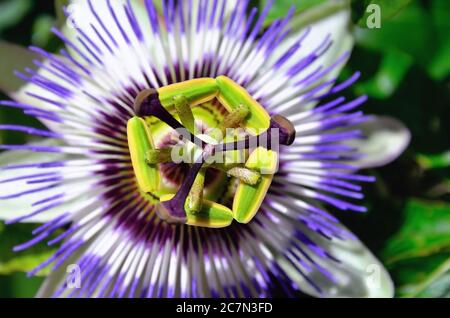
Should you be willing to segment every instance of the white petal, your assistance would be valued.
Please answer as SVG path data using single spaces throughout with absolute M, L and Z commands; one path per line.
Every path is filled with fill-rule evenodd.
M 10 220 L 27 214 L 31 212 L 33 203 L 48 197 L 61 193 L 62 189 L 59 187 L 55 189 L 51 189 L 38 193 L 25 195 L 19 198 L 13 198 L 5 200 L 0 200 L 0 220 Z M 65 159 L 65 154 L 43 153 L 31 153 L 28 151 L 10 151 L 0 154 L 0 168 L 7 165 L 16 165 L 60 161 Z M 42 185 L 34 185 L 27 184 L 27 180 L 19 180 L 14 182 L 0 183 L 0 196 L 5 196 L 29 189 L 42 187 Z M 32 223 L 43 223 L 67 212 L 70 207 L 69 205 L 64 205 L 27 219 L 23 222 Z M 26 168 L 22 169 L 17 169 L 1 170 L 0 181 L 23 176 L 27 176 L 39 173 L 44 173 L 43 169 L 33 168 Z M 39 146 L 53 146 L 57 144 L 54 140 L 45 140 L 47 141 L 32 144 Z M 55 169 L 47 168 L 44 172 L 51 172 Z
M 52 271 L 50 275 L 47 276 L 42 284 L 39 289 L 35 297 L 38 298 L 51 298 L 53 295 L 61 286 L 64 282 L 70 281 L 73 273 L 72 266 L 77 265 L 76 262 L 79 258 L 85 251 L 87 247 L 82 247 L 64 262 L 64 264 L 55 270 Z M 83 282 L 83 278 L 81 275 L 81 285 Z M 70 288 L 68 291 L 71 292 Z
M 46 277 L 44 281 L 40 287 L 36 296 L 36 298 L 51 298 L 53 294 L 62 283 L 67 275 L 66 270 L 67 269 L 63 266 L 62 266 L 55 271 L 52 271 L 52 273 Z
M 310 31 L 307 37 L 303 40 L 301 49 L 296 54 L 293 60 L 298 61 L 309 54 L 311 50 L 319 46 L 327 36 L 330 36 L 333 43 L 329 50 L 307 68 L 304 72 L 307 73 L 321 65 L 326 67 L 336 61 L 336 59 L 346 52 L 351 52 L 354 42 L 351 32 L 351 13 L 350 8 L 345 8 L 309 25 Z M 300 33 L 304 32 L 306 28 L 302 28 L 288 37 L 277 49 L 274 54 L 274 58 L 278 57 L 296 42 Z M 344 65 L 344 63 L 332 72 L 327 78 L 331 78 L 337 76 Z
M 329 34 L 333 43 L 330 49 L 321 57 L 316 62 L 316 66 L 321 64 L 325 66 L 332 64 L 339 57 L 346 52 L 350 52 L 352 50 L 354 42 L 350 28 L 351 22 L 351 12 L 349 8 L 338 12 L 330 16 L 311 25 L 311 34 L 307 38 L 304 44 L 307 47 L 317 47 L 323 39 L 325 37 Z M 328 77 L 331 78 L 338 75 L 345 64 L 342 64 L 334 70 Z
M 271 57 L 262 69 L 260 73 L 267 83 L 263 91 L 275 86 L 280 88 L 278 96 L 265 102 L 270 110 L 287 116 L 299 113 L 299 109 L 312 109 L 317 103 L 315 99 L 306 102 L 303 97 L 317 85 L 327 83 L 322 89 L 315 92 L 315 97 L 328 92 L 342 69 L 353 47 L 354 41 L 350 30 L 351 20 L 351 13 L 349 8 L 343 6 L 341 9 L 311 24 L 304 28 L 291 33 L 275 50 Z M 308 56 L 311 57 L 317 55 L 317 49 L 322 53 L 315 60 L 294 75 L 290 74 L 280 78 L 280 71 L 285 72 Z M 276 62 L 281 57 L 294 45 L 301 41 L 299 49 L 284 64 L 281 70 L 274 74 L 269 73 Z M 297 83 L 315 72 L 319 75 L 309 84 L 302 86 Z M 331 39 L 331 45 L 324 53 L 323 49 Z M 270 74 L 269 78 L 263 76 L 265 74 Z M 281 82 L 283 86 L 276 86 Z M 290 96 L 288 101 L 286 96 Z
M 82 28 L 87 30 L 95 18 L 91 11 L 87 0 L 69 0 L 66 9 L 68 17 L 64 26 L 63 29 L 64 34 L 70 39 L 75 39 L 78 34 L 75 28 Z M 106 5 L 107 1 L 94 0 L 92 3 L 100 19 L 107 25 L 115 24 L 111 17 L 111 15 Z M 132 0 L 130 1 L 134 11 L 138 18 L 147 18 L 147 12 L 145 8 L 144 0 Z M 127 0 L 114 0 L 110 2 L 112 7 L 116 12 L 123 11 L 123 7 L 127 2 Z M 121 37 L 120 32 L 115 28 L 111 28 L 110 31 L 114 37 Z M 159 4 L 154 4 L 158 6 Z
M 363 140 L 357 140 L 349 142 L 352 146 L 358 147 L 358 150 L 365 156 L 356 162 L 356 165 L 361 168 L 372 168 L 384 166 L 394 161 L 406 150 L 410 143 L 411 139 L 411 134 L 408 128 L 401 122 L 391 117 L 381 116 L 375 116 L 374 119 L 358 126 L 356 128 L 361 129 L 367 138 Z
M 45 97 L 53 100 L 56 102 L 61 102 L 64 100 L 62 98 L 51 93 L 47 90 L 42 87 L 30 82 L 26 82 L 16 90 L 10 93 L 10 95 L 13 100 L 17 102 L 25 105 L 29 105 L 42 110 L 47 111 L 56 111 L 56 107 L 40 99 L 31 96 L 28 94 L 33 94 L 39 96 Z M 59 84 L 64 85 L 61 80 L 57 78 L 47 70 L 43 68 L 38 68 L 37 73 L 45 78 L 50 79 Z M 40 119 L 43 124 L 47 126 L 51 130 L 55 127 L 55 123 L 51 121 L 47 120 Z M 43 65 L 48 66 L 51 62 L 47 60 L 42 60 Z M 23 68 L 19 68 L 18 71 L 23 72 Z
M 318 246 L 325 249 L 330 254 L 341 262 L 339 263 L 329 260 L 325 261 L 321 258 L 313 256 L 314 260 L 334 276 L 336 282 L 329 281 L 316 267 L 306 275 L 322 290 L 322 294 L 318 293 L 293 266 L 284 259 L 279 264 L 297 284 L 301 290 L 313 296 L 318 297 L 347 298 L 347 297 L 368 298 L 383 298 L 393 297 L 394 293 L 394 287 L 391 279 L 387 271 L 377 258 L 369 251 L 365 245 L 358 240 L 328 240 L 315 233 L 309 233 L 310 236 Z

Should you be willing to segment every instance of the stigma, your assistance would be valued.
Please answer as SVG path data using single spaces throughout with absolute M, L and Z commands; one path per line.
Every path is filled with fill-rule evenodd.
M 269 188 L 278 166 L 279 147 L 293 145 L 296 134 L 295 127 L 288 119 L 280 115 L 270 116 L 262 106 L 242 87 L 227 77 L 221 76 L 215 79 L 207 78 L 191 80 L 155 89 L 142 90 L 135 99 L 134 108 L 136 116 L 129 122 L 128 135 L 131 158 L 139 190 L 159 199 L 155 209 L 157 215 L 167 223 L 219 228 L 228 226 L 234 221 L 241 223 L 249 223 L 257 213 Z M 225 173 L 228 179 L 233 179 L 238 183 L 231 205 L 221 204 L 217 196 L 205 194 L 205 172 L 209 169 L 216 169 Z M 182 142 L 181 148 L 156 149 L 149 127 L 140 127 L 141 132 L 136 132 L 136 121 L 144 125 L 149 125 L 147 118 L 154 118 L 167 125 L 176 132 Z M 198 130 L 193 109 L 215 99 L 227 110 L 217 127 L 212 127 L 205 133 Z M 173 193 L 169 194 L 162 190 L 159 166 L 164 163 L 180 163 L 179 153 L 186 159 L 182 162 L 190 167 L 181 184 Z

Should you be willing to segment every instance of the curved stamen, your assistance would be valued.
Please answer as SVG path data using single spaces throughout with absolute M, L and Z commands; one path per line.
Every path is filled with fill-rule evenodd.
M 187 219 L 186 214 L 184 207 L 186 200 L 190 192 L 195 180 L 203 165 L 203 161 L 198 163 L 194 163 L 188 173 L 181 186 L 174 197 L 171 200 L 162 202 L 157 206 L 156 211 L 157 215 L 162 219 L 169 223 L 186 223 Z
M 239 150 L 250 149 L 256 147 L 261 143 L 264 143 L 265 148 L 271 149 L 275 141 L 282 145 L 290 146 L 295 140 L 296 133 L 294 125 L 286 118 L 280 115 L 275 115 L 271 117 L 270 127 L 266 131 L 259 135 L 255 136 L 251 136 L 241 140 L 228 143 L 222 143 L 215 146 L 215 152 L 220 152 L 234 150 Z M 277 136 L 279 140 L 273 140 Z
M 172 128 L 176 130 L 183 130 L 186 137 L 192 142 L 198 145 L 203 145 L 204 142 L 191 133 L 190 133 L 188 129 L 171 115 L 160 102 L 159 95 L 157 91 L 153 89 L 145 89 L 139 93 L 135 100 L 134 105 L 134 110 L 137 116 L 144 117 L 154 116 L 164 122 Z

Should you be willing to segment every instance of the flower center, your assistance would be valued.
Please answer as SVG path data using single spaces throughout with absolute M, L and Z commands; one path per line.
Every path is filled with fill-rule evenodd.
M 135 111 L 137 116 L 129 120 L 128 127 L 128 136 L 132 163 L 140 191 L 152 198 L 157 198 L 156 211 L 159 217 L 168 222 L 210 227 L 222 227 L 230 225 L 233 219 L 241 223 L 248 223 L 256 214 L 267 192 L 278 165 L 278 150 L 280 145 L 290 146 L 295 138 L 295 128 L 289 120 L 279 115 L 270 116 L 260 104 L 243 88 L 225 76 L 221 76 L 215 79 L 207 78 L 192 80 L 163 87 L 157 90 L 150 89 L 142 91 L 135 99 Z

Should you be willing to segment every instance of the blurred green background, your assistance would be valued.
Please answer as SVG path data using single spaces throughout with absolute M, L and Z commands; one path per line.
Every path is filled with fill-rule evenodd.
M 368 94 L 371 98 L 364 108 L 367 113 L 393 116 L 405 123 L 412 133 L 413 138 L 410 146 L 400 159 L 386 167 L 367 172 L 376 176 L 378 180 L 375 185 L 367 187 L 367 198 L 365 203 L 370 212 L 364 215 L 339 213 L 335 214 L 366 243 L 384 263 L 394 278 L 398 297 L 450 297 L 450 75 L 450 0 L 352 0 L 352 10 L 356 46 L 349 63 L 343 72 L 343 76 L 357 70 L 362 71 L 363 77 L 347 94 L 351 95 Z M 26 46 L 33 44 L 54 52 L 61 45 L 50 32 L 50 28 L 57 23 L 54 1 L 50 0 L 0 0 L 0 39 Z M 27 278 L 23 272 L 32 268 L 53 252 L 43 244 L 24 252 L 15 254 L 11 250 L 13 246 L 28 239 L 34 225 L 13 225 L 7 227 L 0 222 L 0 297 L 32 297 L 43 278 Z M 334 0 L 276 0 L 271 18 L 284 15 L 292 3 L 299 7 L 298 14 L 307 17 L 319 7 Z M 0 111 L 0 123 L 23 123 L 39 125 L 35 120 L 26 117 L 19 112 L 2 107 Z M 382 25 L 380 29 L 366 29 L 367 14 L 366 9 L 373 2 L 382 7 Z M 1 132 L 0 139 L 1 143 L 24 143 L 26 136 Z M 264 1 L 251 0 L 253 5 L 260 5 Z M 0 51 L 0 64 L 5 62 Z

